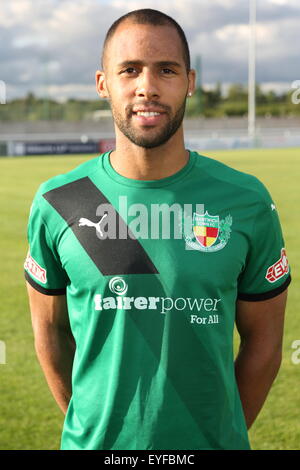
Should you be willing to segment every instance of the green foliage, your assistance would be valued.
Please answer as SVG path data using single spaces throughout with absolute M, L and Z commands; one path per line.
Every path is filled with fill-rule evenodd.
M 229 88 L 226 96 L 222 96 L 220 83 L 219 82 L 213 90 L 206 90 L 202 88 L 198 88 L 192 97 L 187 102 L 186 116 L 191 117 L 199 116 L 210 117 L 218 117 L 247 116 L 248 112 L 248 92 L 247 88 L 239 84 L 232 84 Z M 300 107 L 292 103 L 291 92 L 279 95 L 272 91 L 264 93 L 261 89 L 259 85 L 256 85 L 256 112 L 257 116 L 268 117 L 283 117 L 300 116 Z
M 248 93 L 246 89 L 246 88 L 239 84 L 232 84 L 229 89 L 228 92 L 226 99 L 227 102 L 234 102 L 232 103 L 239 102 L 247 102 L 248 97 Z
M 35 97 L 33 93 L 30 93 L 24 98 L 12 100 L 5 105 L 0 105 L 0 121 L 29 121 L 46 120 L 79 121 L 91 118 L 93 112 L 101 110 L 109 109 L 109 103 L 105 100 L 89 100 L 69 99 L 63 103 L 47 98 L 44 99 Z M 186 117 L 193 117 L 199 116 L 210 117 L 243 116 L 247 115 L 248 111 L 248 93 L 247 88 L 239 84 L 232 84 L 229 88 L 226 96 L 222 96 L 221 89 L 221 84 L 219 81 L 214 89 L 206 90 L 202 87 L 197 88 L 192 97 L 187 100 Z M 264 93 L 257 84 L 256 89 L 257 115 L 266 117 L 275 116 L 300 116 L 300 107 L 292 103 L 291 92 L 279 95 L 272 91 Z
M 44 99 L 35 97 L 32 93 L 28 93 L 28 95 L 24 98 L 12 100 L 5 105 L 0 106 L 0 121 L 30 121 L 45 120 L 49 121 L 53 120 L 72 121 L 80 121 L 85 119 L 94 111 L 105 109 L 109 109 L 109 105 L 107 101 L 103 100 L 95 100 L 91 101 L 87 100 L 69 99 L 65 102 L 60 102 L 47 98 Z

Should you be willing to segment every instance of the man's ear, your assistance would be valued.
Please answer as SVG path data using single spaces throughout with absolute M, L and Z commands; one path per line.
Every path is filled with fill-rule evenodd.
M 106 84 L 106 80 L 104 71 L 97 70 L 95 76 L 96 84 L 96 88 L 98 93 L 101 98 L 109 98 L 109 95 L 108 90 Z
M 189 83 L 188 92 L 190 95 L 190 96 L 194 93 L 196 86 L 196 71 L 193 69 L 191 69 L 188 73 L 188 79 Z

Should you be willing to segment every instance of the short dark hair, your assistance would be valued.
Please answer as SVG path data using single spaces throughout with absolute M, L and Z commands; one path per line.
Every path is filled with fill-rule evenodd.
M 185 34 L 183 30 L 180 26 L 174 19 L 167 15 L 157 10 L 149 9 L 138 9 L 130 12 L 124 15 L 114 22 L 109 29 L 106 35 L 103 46 L 101 63 L 103 69 L 104 61 L 104 57 L 107 46 L 110 39 L 111 39 L 119 25 L 124 21 L 129 20 L 136 24 L 147 24 L 156 26 L 167 25 L 174 27 L 177 31 L 181 40 L 183 48 L 183 54 L 187 72 L 191 71 L 190 70 L 190 55 L 188 43 Z

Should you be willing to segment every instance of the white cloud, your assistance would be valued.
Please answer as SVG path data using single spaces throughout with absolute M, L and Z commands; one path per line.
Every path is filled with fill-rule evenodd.
M 203 70 L 202 75 L 204 82 L 214 83 L 218 80 L 225 82 L 234 81 L 239 82 L 247 80 L 248 29 L 248 0 L 164 0 L 19 0 L 0 0 L 0 40 L 2 45 L 0 52 L 0 79 L 5 80 L 11 90 L 18 90 L 18 94 L 31 90 L 43 90 L 46 79 L 54 94 L 76 94 L 76 87 L 81 97 L 85 90 L 89 97 L 94 84 L 94 72 L 98 65 L 104 35 L 113 21 L 123 14 L 133 9 L 150 7 L 163 11 L 176 19 L 184 29 L 189 41 L 192 55 L 201 54 Z M 299 0 L 266 0 L 257 3 L 257 41 L 258 81 L 285 82 L 296 78 L 299 61 L 299 34 L 300 4 Z
M 270 3 L 274 3 L 273 4 L 282 6 L 285 5 L 289 5 L 291 4 L 291 0 L 270 0 Z

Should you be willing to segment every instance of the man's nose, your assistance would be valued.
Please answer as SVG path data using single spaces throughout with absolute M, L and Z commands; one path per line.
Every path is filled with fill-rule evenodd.
M 159 93 L 157 79 L 151 71 L 145 71 L 139 75 L 136 91 L 136 96 L 141 97 L 143 97 L 149 100 L 159 97 Z

